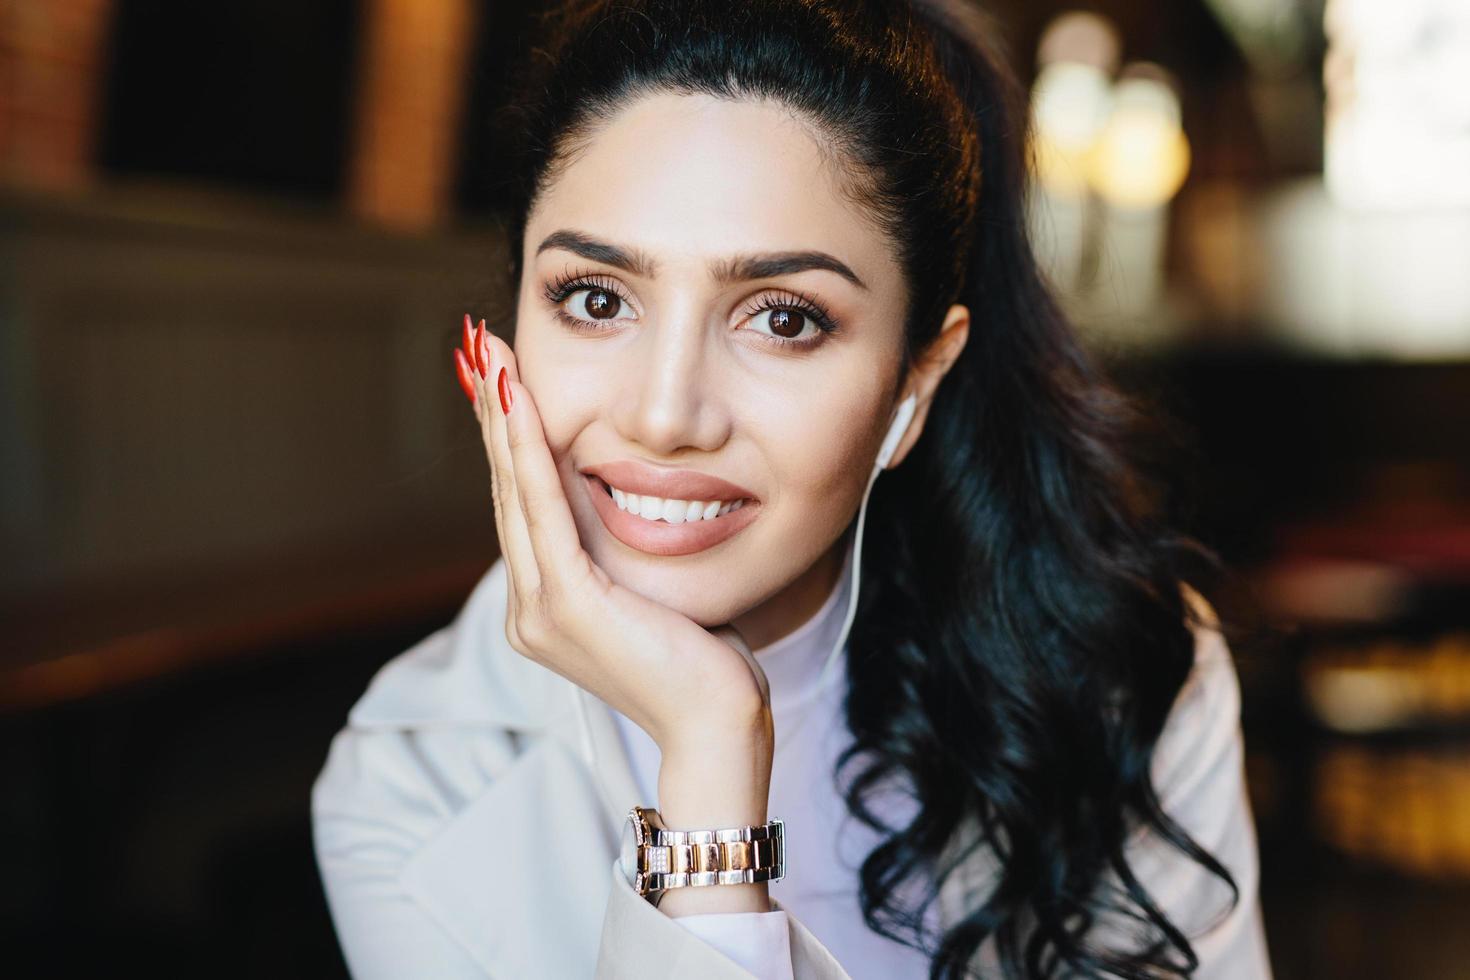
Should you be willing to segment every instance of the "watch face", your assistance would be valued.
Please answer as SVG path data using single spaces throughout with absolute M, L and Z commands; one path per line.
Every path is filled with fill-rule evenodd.
M 633 817 L 631 813 L 625 821 L 620 844 L 620 865 L 630 884 L 635 882 L 637 870 L 637 836 Z

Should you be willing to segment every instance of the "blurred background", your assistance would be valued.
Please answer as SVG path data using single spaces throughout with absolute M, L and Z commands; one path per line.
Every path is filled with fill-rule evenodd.
M 4 769 L 0 937 L 20 975 L 92 974 L 142 964 L 157 972 L 320 977 L 344 974 L 311 855 L 307 793 L 334 733 L 378 666 L 451 618 L 496 554 L 485 461 L 449 366 L 463 312 L 492 316 L 505 305 L 494 176 L 497 137 L 487 122 L 536 4 L 463 0 L 12 0 L 0 7 L 0 756 Z M 1462 0 L 993 0 L 989 5 L 1032 98 L 1036 166 L 1030 212 L 1047 271 L 1090 344 L 1128 388 L 1154 399 L 1190 439 L 1168 453 L 1181 524 L 1222 553 L 1234 569 L 1219 610 L 1250 633 L 1235 644 L 1269 943 L 1278 978 L 1470 977 L 1470 522 L 1470 4 Z

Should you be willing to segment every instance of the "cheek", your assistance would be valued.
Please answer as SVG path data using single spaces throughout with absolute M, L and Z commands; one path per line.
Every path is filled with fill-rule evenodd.
M 521 383 L 532 393 L 548 444 L 557 463 L 562 463 L 576 435 L 598 416 L 607 396 L 600 386 L 599 372 L 580 369 L 577 365 L 542 348 L 528 336 L 516 346 Z
M 789 420 L 780 430 L 782 437 L 778 445 L 773 439 L 765 454 L 779 467 L 773 482 L 788 525 L 800 524 L 824 532 L 842 524 L 858 504 L 876 451 L 872 406 L 878 395 L 855 397 L 851 390 L 813 406 L 804 424 L 791 425 Z

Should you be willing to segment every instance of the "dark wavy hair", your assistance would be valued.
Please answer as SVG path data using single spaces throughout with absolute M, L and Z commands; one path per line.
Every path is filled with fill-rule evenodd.
M 1240 892 L 1231 874 L 1162 810 L 1151 783 L 1150 760 L 1167 715 L 1193 665 L 1196 616 L 1180 584 L 1223 568 L 1211 549 L 1169 528 L 1159 488 L 1135 452 L 1149 427 L 1141 401 L 1123 395 L 1088 357 L 1039 273 L 1024 219 L 1026 136 L 1021 88 L 994 48 L 995 32 L 972 6 L 928 0 L 575 0 L 549 9 L 496 127 L 517 137 L 503 172 L 513 279 L 522 275 L 521 239 L 537 193 L 616 110 L 643 95 L 665 92 L 777 100 L 831 138 L 852 198 L 884 228 L 910 284 L 905 347 L 893 390 L 957 301 L 972 311 L 969 342 L 937 391 L 925 429 L 907 460 L 873 488 L 859 607 L 849 643 L 847 718 L 854 740 L 837 765 L 860 767 L 844 794 L 851 813 L 883 835 L 861 867 L 861 904 L 868 927 L 931 956 L 931 977 L 965 977 L 979 947 L 992 935 L 1006 976 L 1046 977 L 1062 964 L 1079 976 L 1186 976 L 1199 965 L 1195 951 L 1130 870 L 1123 849 L 1136 818 L 1226 881 L 1236 903 Z M 921 915 L 958 864 L 981 845 L 1000 856 L 1003 873 L 988 896 L 941 936 L 927 936 Z M 1106 906 L 1163 934 L 1143 950 L 1109 951 L 1086 943 L 1086 932 Z M 921 807 L 907 826 L 889 827 L 864 805 L 869 792 L 893 775 L 908 781 Z M 1110 868 L 1124 885 L 1118 905 L 1105 904 L 1098 887 Z M 980 831 L 965 848 L 948 848 L 966 822 Z M 917 909 L 899 900 L 910 879 L 922 885 Z

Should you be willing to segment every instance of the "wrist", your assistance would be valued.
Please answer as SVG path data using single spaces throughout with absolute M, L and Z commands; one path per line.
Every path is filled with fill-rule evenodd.
M 738 712 L 709 712 L 688 721 L 656 739 L 664 763 L 680 763 L 686 760 L 709 759 L 730 763 L 746 758 L 757 768 L 769 768 L 774 746 L 774 721 L 769 705 L 763 703 Z
M 709 829 L 766 823 L 773 754 L 773 742 L 768 711 L 765 719 L 696 737 L 683 738 L 662 747 L 658 783 L 658 808 L 667 826 L 676 829 Z
M 658 808 L 667 826 L 673 829 L 712 829 L 763 824 L 768 820 L 769 770 L 761 774 L 742 760 L 725 764 L 710 759 L 696 760 L 689 766 L 666 762 L 660 766 L 658 781 Z

